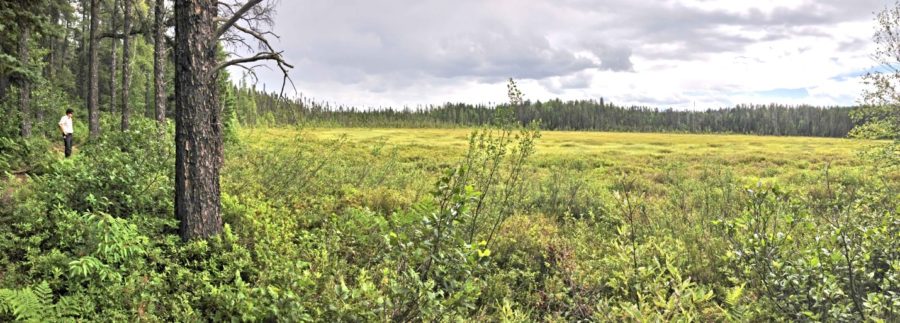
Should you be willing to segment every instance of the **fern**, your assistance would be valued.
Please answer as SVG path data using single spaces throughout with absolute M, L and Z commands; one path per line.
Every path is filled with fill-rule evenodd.
M 733 307 L 737 306 L 740 300 L 743 295 L 744 289 L 745 284 L 741 284 L 740 286 L 735 286 L 726 293 L 725 302 L 729 305 Z
M 43 282 L 33 287 L 29 286 L 19 290 L 0 289 L 0 315 L 12 315 L 17 321 L 36 322 L 46 321 L 53 312 L 52 296 L 52 291 L 47 282 Z

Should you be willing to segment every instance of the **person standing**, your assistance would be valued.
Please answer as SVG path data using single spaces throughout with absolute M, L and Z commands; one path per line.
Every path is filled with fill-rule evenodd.
M 65 147 L 65 157 L 68 158 L 72 155 L 73 125 L 73 120 L 72 116 L 74 111 L 71 109 L 67 109 L 65 114 L 60 120 L 58 124 L 63 136 L 64 143 Z

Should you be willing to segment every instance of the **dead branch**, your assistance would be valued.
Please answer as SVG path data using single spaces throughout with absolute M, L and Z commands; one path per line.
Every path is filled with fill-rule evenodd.
M 217 39 L 230 29 L 233 25 L 255 6 L 264 0 L 250 0 L 244 4 L 241 8 L 234 12 L 232 16 L 224 21 L 217 29 L 213 39 Z
M 262 25 L 272 25 L 274 8 L 271 2 L 264 6 L 260 5 L 264 0 L 249 0 L 241 4 L 236 1 L 232 3 L 219 2 L 218 5 L 230 16 L 215 18 L 219 25 L 215 33 L 214 42 L 222 42 L 237 47 L 244 47 L 249 52 L 253 52 L 254 48 L 248 43 L 248 39 L 255 39 L 258 44 L 256 50 L 261 51 L 252 56 L 234 58 L 221 63 L 216 67 L 215 72 L 233 65 L 249 72 L 253 80 L 259 80 L 253 70 L 264 65 L 255 65 L 249 67 L 243 64 L 261 61 L 273 61 L 283 74 L 282 95 L 286 85 L 290 83 L 294 87 L 293 81 L 289 78 L 289 72 L 294 66 L 285 61 L 281 51 L 277 51 L 270 43 L 270 37 L 279 38 L 275 33 L 264 29 Z

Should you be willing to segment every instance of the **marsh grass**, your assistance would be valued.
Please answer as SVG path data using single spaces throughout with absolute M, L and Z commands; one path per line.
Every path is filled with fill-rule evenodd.
M 776 182 L 788 187 L 808 185 L 811 175 L 820 172 L 827 164 L 836 172 L 860 168 L 859 152 L 883 142 L 849 139 L 798 137 L 777 137 L 733 135 L 583 132 L 546 131 L 537 143 L 536 152 L 530 163 L 540 175 L 548 176 L 556 170 L 576 171 L 590 181 L 607 181 L 623 171 L 647 178 L 659 178 L 673 164 L 683 165 L 686 178 L 697 178 L 710 166 L 725 166 L 745 183 Z M 305 129 L 305 140 L 318 143 L 345 137 L 352 152 L 358 153 L 379 145 L 393 148 L 397 160 L 406 166 L 427 171 L 451 164 L 465 154 L 469 129 L 373 129 L 351 128 Z M 297 130 L 276 128 L 261 129 L 243 131 L 246 141 L 255 148 L 288 145 L 297 134 Z

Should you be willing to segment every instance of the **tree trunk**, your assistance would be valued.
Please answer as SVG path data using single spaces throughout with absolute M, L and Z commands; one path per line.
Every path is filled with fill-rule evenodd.
M 21 135 L 26 138 L 31 136 L 32 131 L 30 102 L 31 86 L 31 82 L 26 75 L 20 78 L 20 85 L 19 89 L 20 101 L 19 103 L 20 107 Z M 19 39 L 19 59 L 23 66 L 30 66 L 30 55 L 28 46 L 29 30 L 28 26 L 23 26 Z
M 145 95 L 144 102 L 144 106 L 143 111 L 144 117 L 149 119 L 154 117 L 154 113 L 152 107 L 153 90 L 152 73 L 149 69 L 144 69 L 142 75 L 144 75 L 144 87 L 145 85 L 144 94 Z
M 164 71 L 166 55 L 165 51 L 164 26 L 164 0 L 155 0 L 155 21 L 154 58 L 154 85 L 155 109 L 156 119 L 159 125 L 163 126 L 166 122 L 166 103 L 165 80 L 165 75 Z
M 9 76 L 7 75 L 0 75 L 0 102 L 4 101 L 6 97 L 9 86 Z
M 131 110 L 129 106 L 131 79 L 131 67 L 130 63 L 131 57 L 131 51 L 130 38 L 129 34 L 131 30 L 132 14 L 132 0 L 123 0 L 124 4 L 124 25 L 123 30 L 125 30 L 123 44 L 123 73 L 122 96 L 121 127 L 122 131 L 127 131 L 129 127 L 129 122 Z
M 68 57 L 69 37 L 72 30 L 71 22 L 67 17 L 65 20 L 65 36 L 63 37 L 59 57 L 56 62 L 57 66 L 55 68 L 56 72 L 57 71 L 61 70 L 63 65 L 68 62 Z
M 90 105 L 89 100 L 89 61 L 88 45 L 89 41 L 88 35 L 89 31 L 88 14 L 89 0 L 82 0 L 82 10 L 80 52 L 80 59 L 81 64 L 79 70 L 79 75 L 80 93 L 85 102 L 86 107 Z
M 98 48 L 99 15 L 98 10 L 99 4 L 99 0 L 91 0 L 90 17 L 89 54 L 89 82 L 88 103 L 90 138 L 96 138 L 100 135 L 98 96 L 99 92 L 99 80 L 98 69 L 99 65 Z
M 110 94 L 108 111 L 111 112 L 116 111 L 117 93 L 116 83 L 117 67 L 117 45 L 119 41 L 116 37 L 110 37 L 111 42 L 110 69 L 109 88 Z M 110 24 L 110 30 L 113 34 L 117 32 L 117 20 L 119 4 L 119 0 L 115 0 L 113 5 Z
M 46 46 L 49 50 L 48 54 L 45 58 L 45 62 L 47 63 L 44 68 L 45 77 L 49 80 L 55 80 L 56 71 L 55 70 L 58 53 L 59 41 L 56 35 L 52 33 L 44 34 Z M 60 12 L 58 8 L 54 6 L 51 9 L 50 16 L 51 24 L 55 26 L 59 25 Z
M 223 226 L 220 213 L 219 160 L 222 143 L 221 132 L 222 127 L 218 99 L 215 67 L 217 63 L 214 19 L 217 14 L 216 0 L 180 0 L 175 2 L 175 19 L 176 31 L 175 64 L 176 71 L 175 84 L 176 157 L 175 205 L 176 215 L 180 222 L 180 235 L 185 241 L 197 238 L 207 238 L 221 233 Z

